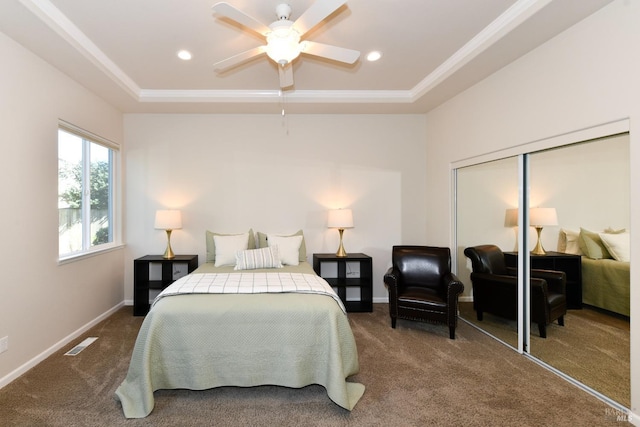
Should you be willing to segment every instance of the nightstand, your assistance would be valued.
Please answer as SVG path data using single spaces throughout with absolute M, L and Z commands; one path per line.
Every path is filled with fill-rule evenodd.
M 167 259 L 160 255 L 148 255 L 134 260 L 134 301 L 133 312 L 134 316 L 143 316 L 147 314 L 149 310 L 149 289 L 161 290 L 165 288 L 175 281 L 174 274 L 174 264 L 187 264 L 187 273 L 190 273 L 198 267 L 198 255 L 177 255 L 173 258 Z M 158 280 L 150 280 L 150 270 L 154 264 L 161 265 L 161 278 Z
M 372 312 L 372 258 L 366 254 L 360 253 L 351 253 L 344 257 L 339 257 L 334 254 L 328 254 L 320 253 L 318 254 L 313 254 L 313 267 L 315 272 L 329 283 L 333 287 L 344 304 L 348 312 Z M 359 300 L 352 300 L 347 298 L 347 289 L 359 289 Z
M 565 272 L 567 281 L 566 284 L 567 308 L 574 309 L 582 309 L 582 288 L 581 259 L 580 255 L 569 254 L 550 251 L 543 255 L 538 255 L 530 254 L 530 268 L 560 271 Z M 517 267 L 517 252 L 504 252 L 506 266 Z

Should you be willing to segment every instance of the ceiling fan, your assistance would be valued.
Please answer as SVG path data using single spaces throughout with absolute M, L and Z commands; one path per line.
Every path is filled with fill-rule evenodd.
M 302 53 L 321 57 L 349 64 L 355 63 L 361 55 L 359 51 L 334 46 L 301 39 L 304 35 L 344 4 L 347 0 L 317 0 L 294 22 L 290 21 L 291 7 L 287 4 L 281 4 L 276 7 L 277 20 L 267 26 L 225 2 L 216 3 L 212 8 L 217 15 L 230 19 L 264 36 L 267 44 L 238 54 L 214 64 L 215 72 L 221 72 L 238 65 L 255 57 L 266 53 L 268 57 L 278 64 L 280 87 L 284 89 L 293 85 L 293 78 L 292 61 Z

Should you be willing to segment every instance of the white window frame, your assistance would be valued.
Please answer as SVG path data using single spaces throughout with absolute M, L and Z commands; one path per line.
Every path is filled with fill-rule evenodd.
M 112 160 L 111 170 L 110 195 L 111 227 L 112 241 L 91 247 L 89 227 L 91 225 L 84 220 L 90 207 L 83 203 L 83 249 L 78 251 L 64 254 L 60 254 L 59 244 L 58 247 L 58 263 L 61 264 L 106 252 L 122 247 L 121 239 L 120 214 L 119 204 L 120 196 L 120 182 L 119 178 L 120 162 L 120 145 L 116 143 L 65 121 L 59 119 L 58 129 L 72 134 L 85 140 L 102 146 L 111 150 Z M 85 176 L 83 180 L 88 180 L 89 168 L 83 168 Z M 82 157 L 86 159 L 89 157 L 85 151 Z M 83 144 L 83 150 L 88 151 L 86 144 Z M 58 168 L 58 177 L 60 172 Z

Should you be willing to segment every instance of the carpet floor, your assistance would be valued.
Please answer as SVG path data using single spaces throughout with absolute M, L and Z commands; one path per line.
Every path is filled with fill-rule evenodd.
M 630 409 L 630 321 L 587 308 L 580 310 L 569 310 L 565 318 L 565 327 L 560 326 L 555 322 L 547 327 L 547 339 L 540 338 L 536 324 L 531 327 L 531 354 L 537 358 L 624 406 Z M 510 345 L 517 347 L 517 322 L 508 320 L 486 313 L 482 322 L 478 321 L 471 303 L 460 303 L 460 315 Z
M 396 330 L 390 328 L 387 304 L 374 304 L 374 313 L 350 313 L 349 317 L 359 350 L 360 372 L 351 379 L 367 386 L 364 395 L 351 413 L 332 403 L 321 386 L 314 385 L 299 389 L 270 386 L 248 388 L 226 387 L 202 391 L 176 390 L 160 390 L 155 393 L 155 408 L 147 418 L 127 420 L 114 396 L 115 390 L 125 378 L 132 349 L 142 318 L 132 316 L 132 307 L 124 307 L 65 348 L 0 390 L 0 425 L 5 426 L 366 426 L 547 426 L 571 425 L 592 426 L 613 425 L 621 414 L 603 402 L 562 379 L 464 322 L 459 322 L 455 340 L 449 340 L 446 326 L 399 320 Z M 90 335 L 99 339 L 76 356 L 63 356 L 65 352 Z

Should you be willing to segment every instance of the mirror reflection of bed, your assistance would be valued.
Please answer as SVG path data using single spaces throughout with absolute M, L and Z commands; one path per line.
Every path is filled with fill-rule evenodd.
M 534 324 L 531 329 L 529 354 L 622 405 L 630 407 L 629 292 L 629 274 L 628 249 L 630 238 L 629 222 L 629 134 L 623 134 L 530 154 L 530 206 L 553 207 L 557 210 L 558 226 L 544 226 L 541 234 L 543 246 L 549 251 L 578 254 L 581 264 L 583 309 L 568 309 L 564 327 L 554 324 L 549 326 L 546 339 L 541 339 Z M 469 276 L 472 267 L 462 252 L 465 247 L 481 244 L 496 244 L 506 252 L 517 249 L 517 228 L 504 227 L 505 209 L 517 207 L 518 191 L 518 157 L 511 157 L 458 169 L 456 176 L 456 221 L 458 274 L 465 284 L 465 292 L 461 297 L 461 317 L 517 349 L 517 322 L 486 314 L 482 322 L 477 321 L 472 305 L 472 290 Z M 528 236 L 534 247 L 536 234 L 532 227 Z M 587 253 L 579 247 L 581 236 Z

